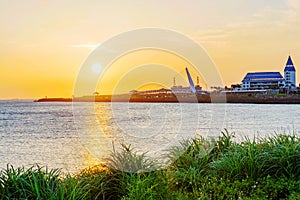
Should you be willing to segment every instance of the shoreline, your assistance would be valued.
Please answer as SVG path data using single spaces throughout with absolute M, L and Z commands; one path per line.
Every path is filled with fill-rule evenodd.
M 245 93 L 241 94 L 233 93 L 222 93 L 200 94 L 167 94 L 161 93 L 163 94 L 155 94 L 139 95 L 135 94 L 107 95 L 87 96 L 70 98 L 42 98 L 33 101 L 35 102 L 129 102 L 136 103 L 140 102 L 145 103 L 229 103 L 262 104 L 300 104 L 300 94 L 278 95 L 271 95 L 251 93 Z

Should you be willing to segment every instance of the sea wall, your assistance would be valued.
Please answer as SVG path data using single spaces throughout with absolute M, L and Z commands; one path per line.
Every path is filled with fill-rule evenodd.
M 107 95 L 89 96 L 70 98 L 44 98 L 36 100 L 36 102 L 72 102 L 70 101 L 79 102 L 146 102 L 179 103 L 177 102 L 184 103 L 244 103 L 267 104 L 300 104 L 300 94 L 277 95 L 254 93 L 222 93 L 200 94 L 167 94 L 161 93 L 163 94 L 145 94 L 141 95 L 137 94 L 129 95 L 131 94 L 115 95 Z

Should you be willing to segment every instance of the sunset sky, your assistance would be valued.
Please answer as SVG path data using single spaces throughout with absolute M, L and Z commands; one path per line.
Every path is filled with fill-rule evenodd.
M 72 97 L 74 85 L 78 73 L 82 65 L 93 50 L 103 42 L 120 33 L 140 28 L 152 27 L 172 30 L 185 35 L 195 41 L 204 48 L 217 67 L 225 85 L 240 83 L 246 73 L 252 71 L 283 71 L 288 55 L 292 56 L 297 72 L 297 85 L 300 79 L 300 0 L 217 0 L 213 1 L 201 0 L 164 0 L 147 0 L 109 1 L 93 0 L 89 1 L 79 0 L 28 0 L 24 1 L 12 0 L 0 0 L 0 99 L 33 99 L 45 97 Z M 145 65 L 154 62 L 159 64 L 172 65 L 177 58 L 163 53 L 145 51 L 132 55 L 125 56 L 113 64 L 121 64 L 124 69 L 117 72 L 112 70 L 105 75 L 111 82 L 103 83 L 102 89 L 107 92 L 111 91 L 127 70 L 126 66 Z M 174 75 L 170 74 L 170 77 L 166 76 L 168 86 L 172 85 Z M 174 61 L 167 63 L 163 63 L 163 56 Z M 179 60 L 174 68 L 179 69 L 182 64 Z M 137 62 L 136 58 L 145 58 L 142 62 Z M 152 54 L 153 62 L 149 58 Z M 151 81 L 148 76 L 147 81 Z M 187 64 L 182 61 L 183 65 Z

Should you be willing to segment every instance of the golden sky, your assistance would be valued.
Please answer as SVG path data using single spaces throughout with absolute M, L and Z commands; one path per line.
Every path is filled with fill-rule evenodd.
M 252 71 L 283 71 L 288 55 L 292 56 L 297 72 L 297 85 L 299 82 L 300 68 L 300 0 L 294 0 L 217 0 L 213 1 L 201 0 L 164 0 L 144 0 L 112 1 L 93 0 L 89 1 L 79 0 L 28 0 L 24 1 L 14 0 L 1 0 L 0 8 L 0 99 L 28 98 L 33 99 L 45 97 L 72 97 L 75 82 L 82 65 L 95 48 L 105 41 L 120 33 L 140 28 L 153 27 L 172 30 L 185 35 L 195 41 L 204 48 L 217 67 L 225 85 L 240 83 L 246 73 Z M 117 88 L 123 91 L 131 86 L 130 80 L 136 80 L 142 77 L 150 84 L 153 71 L 160 66 L 167 69 L 173 68 L 178 74 L 165 72 L 163 79 L 167 80 L 162 86 L 171 86 L 173 82 L 173 76 L 177 76 L 178 84 L 185 84 L 184 68 L 187 63 L 183 60 L 166 52 L 141 51 L 125 55 L 114 62 L 110 68 L 100 81 L 100 91 L 109 93 Z M 146 76 L 137 74 L 147 66 L 153 70 Z M 121 79 L 124 83 L 128 83 L 128 87 L 120 89 L 119 84 Z M 136 67 L 139 69 L 126 78 L 125 74 Z M 123 67 L 113 67 L 118 64 Z M 196 73 L 192 76 L 195 80 Z

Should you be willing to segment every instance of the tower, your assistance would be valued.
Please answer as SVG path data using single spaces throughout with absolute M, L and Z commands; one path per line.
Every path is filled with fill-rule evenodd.
M 286 88 L 295 89 L 296 87 L 296 71 L 292 60 L 290 56 L 289 55 L 284 71 L 285 86 Z

